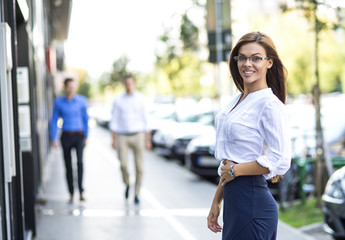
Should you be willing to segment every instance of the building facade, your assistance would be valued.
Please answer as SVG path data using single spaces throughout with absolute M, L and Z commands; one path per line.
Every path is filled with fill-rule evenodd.
M 55 96 L 55 77 L 58 72 L 63 70 L 63 45 L 63 41 L 67 39 L 72 0 L 0 0 L 0 240 L 16 239 L 32 239 L 36 234 L 36 206 L 40 199 L 40 191 L 42 184 L 44 166 L 49 157 L 50 145 L 48 133 L 48 124 L 53 100 Z

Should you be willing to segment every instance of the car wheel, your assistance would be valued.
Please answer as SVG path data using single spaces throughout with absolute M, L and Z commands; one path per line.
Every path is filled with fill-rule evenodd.
M 191 171 L 192 169 L 192 165 L 191 156 L 189 155 L 185 155 L 185 165 L 187 168 L 188 169 Z

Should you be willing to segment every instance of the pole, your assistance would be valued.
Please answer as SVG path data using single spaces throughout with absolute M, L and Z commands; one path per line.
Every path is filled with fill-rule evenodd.
M 218 98 L 221 99 L 222 93 L 222 88 L 221 73 L 220 64 L 222 61 L 222 51 L 223 47 L 222 34 L 222 24 L 223 26 L 222 19 L 222 8 L 223 0 L 214 0 L 215 2 L 215 10 L 216 22 L 215 20 L 216 29 L 215 27 L 216 33 L 216 62 L 215 66 L 216 74 L 216 80 L 218 92 Z
M 320 97 L 321 93 L 320 90 L 319 67 L 318 61 L 319 41 L 319 34 L 320 30 L 319 25 L 319 21 L 317 15 L 317 5 L 315 5 L 314 10 L 314 25 L 315 29 L 314 50 L 314 74 L 316 83 L 313 89 L 313 99 L 315 110 L 315 127 L 316 137 L 315 135 L 316 141 L 316 157 L 315 161 L 316 167 L 315 182 L 315 186 L 317 198 L 317 206 L 321 208 L 321 200 L 324 189 L 328 178 L 328 174 L 325 162 L 324 143 L 323 131 L 321 123 L 321 114 Z

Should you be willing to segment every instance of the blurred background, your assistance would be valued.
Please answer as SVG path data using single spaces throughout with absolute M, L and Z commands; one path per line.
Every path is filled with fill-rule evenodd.
M 163 217 L 178 234 L 170 239 L 213 239 L 204 224 L 217 182 L 217 162 L 213 157 L 215 140 L 214 117 L 238 92 L 231 79 L 228 63 L 231 48 L 243 34 L 252 31 L 263 31 L 271 37 L 288 72 L 287 87 L 287 107 L 291 117 L 292 147 L 292 167 L 278 184 L 268 183 L 280 209 L 280 239 L 284 239 L 284 231 L 296 230 L 300 235 L 295 239 L 340 239 L 345 237 L 345 112 L 345 69 L 345 1 L 339 0 L 180 0 L 170 1 L 148 0 L 109 1 L 73 0 L 0 0 L 1 113 L 0 140 L 0 233 L 0 239 L 86 239 L 88 226 L 74 220 L 88 216 L 123 218 L 126 224 L 135 225 L 145 233 L 140 238 L 129 236 L 127 231 L 120 232 L 111 227 L 115 224 L 109 221 L 100 234 L 97 226 L 91 236 L 113 239 L 114 234 L 123 239 L 160 239 L 149 233 L 150 226 L 137 224 L 141 217 Z M 111 161 L 117 157 L 111 149 L 109 123 L 113 101 L 116 95 L 124 90 L 121 81 L 126 74 L 135 75 L 137 88 L 145 95 L 149 111 L 153 150 L 148 152 L 147 171 L 159 172 L 173 169 L 170 182 L 160 181 L 170 186 L 172 179 L 180 179 L 169 189 L 176 193 L 171 196 L 152 176 L 148 176 L 142 209 L 134 209 L 123 203 L 119 166 Z M 61 152 L 51 149 L 48 133 L 48 125 L 54 98 L 61 95 L 64 77 L 71 77 L 77 80 L 79 85 L 78 93 L 88 98 L 91 134 L 86 156 L 86 180 L 89 184 L 88 201 L 82 206 L 67 206 L 63 203 L 67 193 L 61 168 Z M 115 185 L 105 187 L 119 190 L 121 197 L 97 192 L 99 185 L 89 180 L 92 175 L 97 183 L 105 176 Z M 170 233 L 171 228 L 161 225 L 162 234 Z M 66 228 L 81 228 L 82 236 Z M 174 210 L 183 208 L 183 212 L 170 213 L 165 210 Z M 105 160 L 94 166 L 93 158 Z M 200 201 L 193 211 L 193 203 Z M 173 198 L 185 196 L 183 200 Z M 125 226 L 115 223 L 120 228 Z

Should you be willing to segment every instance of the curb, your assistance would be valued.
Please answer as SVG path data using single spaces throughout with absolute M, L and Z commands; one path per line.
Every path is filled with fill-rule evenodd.
M 315 230 L 322 230 L 323 232 L 323 223 L 321 222 L 319 223 L 315 223 L 301 227 L 298 229 L 301 230 L 303 232 L 308 233 L 315 232 Z
M 309 240 L 317 240 L 314 237 L 310 236 L 300 228 L 295 228 L 282 221 L 279 221 L 278 224 L 279 225 L 288 230 L 288 231 L 294 235 L 295 240 L 296 239 L 295 237 L 298 237 L 298 239 Z

